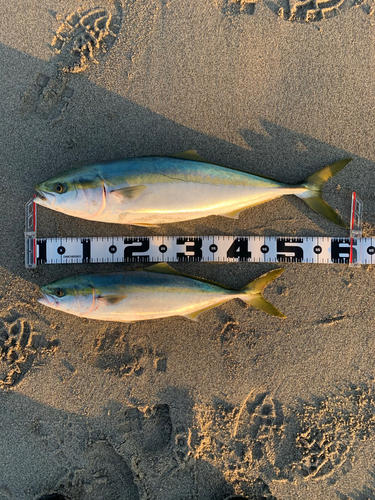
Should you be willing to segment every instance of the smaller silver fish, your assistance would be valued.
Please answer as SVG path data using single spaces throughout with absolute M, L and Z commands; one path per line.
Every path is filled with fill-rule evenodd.
M 168 264 L 163 263 L 154 265 L 144 270 L 109 274 L 84 274 L 61 279 L 51 284 L 41 287 L 41 291 L 44 297 L 38 300 L 42 304 L 52 308 L 78 316 L 97 320 L 128 322 L 174 316 L 184 316 L 195 321 L 200 313 L 234 298 L 239 298 L 248 304 L 274 316 L 285 317 L 281 312 L 264 298 L 262 294 L 265 287 L 282 273 L 285 269 L 277 269 L 266 273 L 238 291 L 231 290 L 214 283 L 185 276 L 172 269 Z

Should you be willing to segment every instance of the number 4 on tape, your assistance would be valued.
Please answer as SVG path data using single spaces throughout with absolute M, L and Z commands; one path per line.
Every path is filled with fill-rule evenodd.
M 190 261 L 215 262 L 264 262 L 345 263 L 354 266 L 375 263 L 375 238 L 362 238 L 362 218 L 363 204 L 353 192 L 350 234 L 348 238 L 329 237 L 221 236 L 199 236 L 189 237 L 173 236 L 125 237 L 51 238 L 37 238 L 37 217 L 36 206 L 32 199 L 26 205 L 25 250 L 25 264 L 27 268 L 33 268 L 40 264 L 94 263 L 121 262 L 186 262 Z

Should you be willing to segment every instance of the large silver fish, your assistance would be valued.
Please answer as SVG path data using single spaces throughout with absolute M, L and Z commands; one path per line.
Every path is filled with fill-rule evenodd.
M 41 292 L 45 296 L 38 301 L 49 307 L 82 317 L 101 320 L 127 322 L 167 317 L 178 315 L 187 317 L 195 320 L 200 313 L 234 298 L 239 298 L 245 302 L 269 314 L 280 317 L 286 317 L 263 297 L 262 293 L 265 287 L 283 272 L 283 269 L 276 269 L 258 278 L 237 292 L 211 282 L 195 279 L 182 275 L 173 269 L 166 263 L 154 265 L 143 271 L 131 271 L 120 273 L 106 274 L 92 274 L 80 275 L 61 279 L 51 284 L 41 287 Z
M 146 226 L 189 220 L 212 215 L 220 215 L 237 219 L 240 212 L 252 206 L 257 205 L 281 196 L 293 194 L 304 200 L 309 206 L 329 220 L 341 226 L 347 227 L 344 221 L 321 197 L 323 187 L 327 180 L 343 169 L 350 159 L 341 160 L 324 168 L 300 184 L 290 185 L 260 176 L 209 163 L 198 155 L 195 151 L 188 151 L 172 157 L 141 157 L 101 163 L 69 170 L 37 185 L 36 190 L 39 196 L 35 200 L 38 204 L 66 214 L 89 220 Z

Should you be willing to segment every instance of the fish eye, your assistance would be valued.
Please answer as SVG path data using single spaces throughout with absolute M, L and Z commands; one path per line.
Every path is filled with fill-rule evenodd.
M 56 184 L 55 188 L 54 188 L 56 192 L 60 194 L 64 192 L 65 191 L 64 186 L 60 183 L 58 184 Z
M 58 297 L 63 297 L 65 295 L 65 291 L 61 289 L 57 289 L 55 292 L 55 295 Z

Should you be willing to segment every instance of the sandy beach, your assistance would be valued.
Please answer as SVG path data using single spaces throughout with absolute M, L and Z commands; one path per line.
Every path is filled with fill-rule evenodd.
M 43 265 L 31 270 L 24 267 L 24 204 L 33 196 L 35 184 L 67 169 L 106 160 L 149 155 L 166 155 L 192 149 L 211 162 L 296 184 L 326 165 L 345 158 L 354 159 L 324 187 L 324 198 L 348 222 L 353 189 L 364 202 L 364 236 L 375 235 L 375 96 L 375 1 L 367 0 L 296 1 L 292 0 L 97 0 L 38 1 L 0 2 L 0 90 L 2 95 L 0 182 L 0 500 L 36 500 L 54 493 L 68 500 L 224 500 L 234 494 L 253 500 L 375 500 L 375 406 L 374 267 L 284 263 L 285 272 L 266 289 L 265 297 L 288 317 L 272 317 L 235 299 L 202 314 L 196 323 L 181 316 L 126 324 L 83 319 L 38 305 L 39 287 L 62 277 L 81 273 L 141 268 L 137 264 Z M 348 231 L 324 219 L 295 196 L 287 196 L 244 211 L 238 221 L 216 216 L 150 228 L 85 221 L 39 208 L 38 236 L 232 235 L 348 236 Z M 180 272 L 238 289 L 280 264 L 186 262 L 172 265 Z M 97 27 L 96 43 L 89 36 L 90 24 Z

